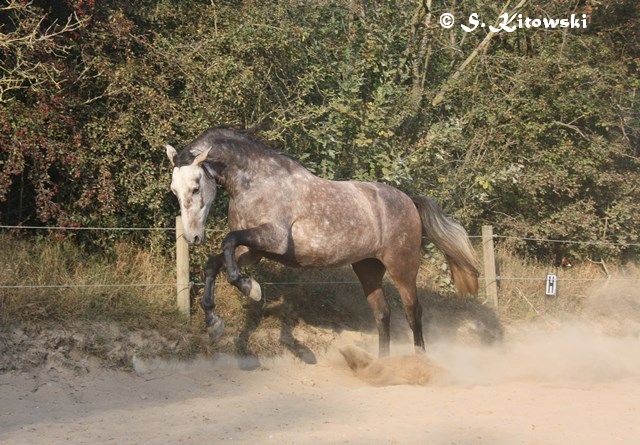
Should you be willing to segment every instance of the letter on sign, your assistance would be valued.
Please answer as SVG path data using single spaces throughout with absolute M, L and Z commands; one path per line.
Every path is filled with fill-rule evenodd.
M 557 276 L 554 274 L 548 274 L 546 278 L 546 295 L 549 296 L 554 296 L 556 295 L 557 287 Z

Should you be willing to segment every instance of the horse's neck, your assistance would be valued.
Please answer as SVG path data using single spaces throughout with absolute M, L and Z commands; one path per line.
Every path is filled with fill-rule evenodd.
M 315 176 L 301 165 L 291 159 L 271 153 L 258 153 L 250 154 L 245 157 L 240 157 L 236 155 L 230 155 L 227 153 L 225 171 L 222 176 L 222 185 L 229 194 L 231 198 L 236 198 L 245 193 L 263 186 L 267 181 L 272 184 L 274 179 L 279 178 L 281 186 L 285 186 L 288 181 L 303 177 L 315 178 Z

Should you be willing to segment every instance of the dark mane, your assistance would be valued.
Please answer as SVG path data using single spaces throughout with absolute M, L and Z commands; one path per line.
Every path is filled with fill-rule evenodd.
M 273 158 L 283 158 L 295 163 L 300 164 L 297 160 L 289 154 L 272 149 L 267 143 L 248 130 L 242 130 L 226 127 L 212 127 L 204 132 L 176 156 L 175 163 L 177 167 L 191 164 L 196 155 L 202 150 L 210 146 L 219 147 L 239 154 Z

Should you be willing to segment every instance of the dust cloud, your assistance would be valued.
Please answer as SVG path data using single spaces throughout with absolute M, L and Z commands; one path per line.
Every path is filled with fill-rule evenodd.
M 394 344 L 391 350 L 400 354 L 387 359 L 355 360 L 367 353 L 354 347 L 344 347 L 340 350 L 357 377 L 375 386 L 401 384 L 436 385 L 493 385 L 511 382 L 528 382 L 555 385 L 586 385 L 640 377 L 640 289 L 625 282 L 614 282 L 591 289 L 583 304 L 581 313 L 550 317 L 541 317 L 536 321 L 507 326 L 503 342 L 488 346 L 452 338 L 440 338 L 429 343 L 427 357 L 411 359 L 411 346 Z

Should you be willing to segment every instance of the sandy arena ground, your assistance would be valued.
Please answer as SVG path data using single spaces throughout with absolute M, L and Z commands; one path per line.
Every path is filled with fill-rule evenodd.
M 445 370 L 426 386 L 399 385 L 374 387 L 355 376 L 335 349 L 328 352 L 314 365 L 307 365 L 289 356 L 264 362 L 252 371 L 238 369 L 250 363 L 225 356 L 188 363 L 136 362 L 136 374 L 97 368 L 80 374 L 54 368 L 32 374 L 14 373 L 0 375 L 0 443 L 214 443 L 219 441 L 273 443 L 322 443 L 565 444 L 640 443 L 640 338 L 636 336 L 609 336 L 580 323 L 549 331 L 532 327 L 511 334 L 505 343 L 490 348 L 449 342 L 433 343 L 428 356 Z M 386 361 L 386 375 L 397 375 L 402 362 Z M 408 347 L 395 345 L 394 353 L 406 352 Z M 361 344 L 371 344 L 371 337 L 362 337 Z

